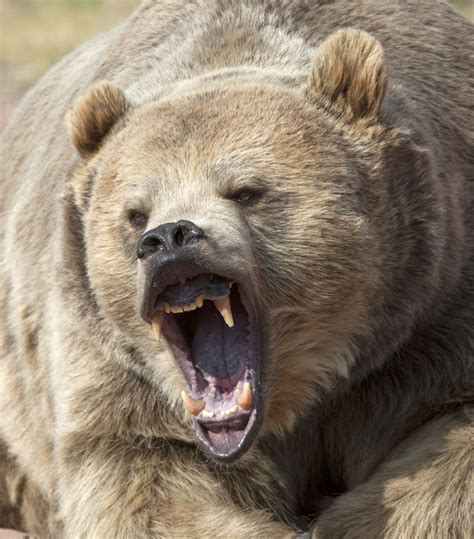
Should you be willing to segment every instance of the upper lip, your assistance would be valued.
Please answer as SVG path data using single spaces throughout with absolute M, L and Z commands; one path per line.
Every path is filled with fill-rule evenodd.
M 186 281 L 205 273 L 213 273 L 212 268 L 207 264 L 196 260 L 196 257 L 190 256 L 184 257 L 179 253 L 170 253 L 160 254 L 159 260 L 155 258 L 144 263 L 151 264 L 151 267 L 146 271 L 145 286 L 142 303 L 140 307 L 140 313 L 142 317 L 146 322 L 151 323 L 154 314 L 157 308 L 157 299 L 163 293 L 166 288 Z M 232 276 L 219 273 L 222 276 L 232 280 Z

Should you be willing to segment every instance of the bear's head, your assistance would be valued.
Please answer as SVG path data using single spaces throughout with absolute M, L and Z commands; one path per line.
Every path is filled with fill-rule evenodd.
M 146 103 L 133 104 L 122 91 L 108 83 L 101 83 L 82 98 L 69 113 L 68 120 L 73 143 L 84 161 L 74 180 L 75 200 L 83 218 L 88 279 L 104 316 L 141 351 L 146 360 L 145 376 L 166 395 L 171 405 L 182 402 L 190 414 L 198 441 L 216 458 L 229 461 L 246 452 L 259 431 L 279 434 L 291 429 L 295 422 L 338 377 L 345 378 L 367 342 L 390 346 L 378 323 L 386 296 L 386 287 L 400 253 L 392 253 L 397 222 L 383 217 L 390 212 L 388 161 L 393 162 L 398 142 L 396 130 L 380 121 L 387 80 L 382 46 L 368 34 L 350 29 L 332 34 L 318 49 L 312 68 L 301 84 L 284 85 L 261 81 L 230 82 L 216 78 L 198 85 L 174 89 Z M 394 306 L 392 323 L 397 324 L 397 312 Z M 406 169 L 413 169 L 405 155 Z

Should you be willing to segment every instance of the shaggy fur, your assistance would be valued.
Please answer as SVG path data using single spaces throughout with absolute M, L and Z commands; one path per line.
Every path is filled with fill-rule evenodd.
M 293 537 L 308 528 L 316 539 L 353 538 L 469 537 L 472 476 L 474 319 L 474 136 L 472 26 L 442 1 L 318 1 L 145 1 L 123 25 L 85 45 L 52 69 L 24 100 L 2 139 L 0 437 L 0 524 L 48 537 L 243 537 Z M 227 268 L 237 267 L 252 287 L 263 331 L 263 426 L 251 449 L 238 462 L 222 466 L 199 451 L 179 396 L 187 383 L 164 341 L 157 343 L 137 312 L 137 241 L 143 231 L 178 219 L 189 219 L 207 232 L 206 254 Z M 258 189 L 262 196 L 247 206 L 237 204 L 232 194 L 243 188 Z M 129 220 L 134 211 L 146 215 L 146 223 Z

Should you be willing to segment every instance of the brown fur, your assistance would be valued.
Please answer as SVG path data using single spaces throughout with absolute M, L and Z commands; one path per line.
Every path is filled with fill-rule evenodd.
M 2 220 L 0 410 L 0 524 L 49 537 L 295 537 L 298 529 L 311 528 L 314 537 L 469 537 L 474 337 L 473 155 L 472 26 L 442 2 L 354 2 L 180 1 L 146 1 L 124 25 L 82 47 L 52 70 L 26 98 L 3 138 Z M 193 220 L 211 239 L 202 252 L 226 268 L 236 267 L 252 286 L 264 336 L 262 374 L 265 421 L 256 443 L 236 464 L 222 465 L 207 459 L 197 447 L 179 396 L 187 384 L 165 342 L 157 343 L 137 312 L 136 244 L 143 230 L 180 219 Z M 230 195 L 241 187 L 259 188 L 263 196 L 249 207 L 239 207 Z M 148 218 L 141 229 L 126 220 L 132 209 Z
M 125 97 L 120 90 L 110 85 L 102 84 L 101 86 L 87 94 L 82 100 L 67 116 L 67 122 L 70 126 L 71 140 L 80 154 L 84 157 L 89 157 L 98 150 L 101 142 L 110 131 L 113 126 L 127 111 L 127 102 Z
M 358 119 L 363 118 L 367 121 L 377 122 L 386 90 L 387 82 L 387 71 L 385 63 L 383 50 L 380 44 L 367 33 L 354 30 L 340 30 L 325 40 L 319 48 L 311 75 L 310 84 L 312 89 L 328 111 L 342 114 L 348 122 Z

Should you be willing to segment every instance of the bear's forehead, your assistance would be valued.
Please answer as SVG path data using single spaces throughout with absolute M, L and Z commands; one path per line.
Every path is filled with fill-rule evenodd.
M 137 111 L 135 123 L 132 118 L 130 126 L 141 138 L 149 140 L 154 138 L 163 145 L 176 146 L 191 142 L 205 146 L 212 140 L 235 145 L 239 143 L 243 145 L 271 143 L 280 139 L 303 141 L 303 137 L 311 135 L 316 136 L 321 129 L 314 117 L 315 112 L 296 92 L 252 89 L 242 89 L 223 92 L 204 92 L 194 95 L 188 95 L 162 100 Z
M 324 164 L 341 154 L 336 138 L 323 121 L 319 121 L 317 111 L 312 107 L 296 92 L 261 89 L 244 89 L 224 92 L 207 92 L 160 101 L 137 110 L 131 118 L 122 140 L 122 162 L 136 162 L 154 168 L 183 168 L 193 163 L 208 169 L 209 173 L 225 171 L 230 174 L 233 169 L 250 172 L 256 168 L 275 172 L 280 168 L 300 169 Z

